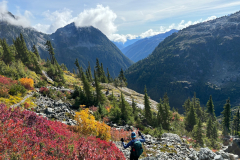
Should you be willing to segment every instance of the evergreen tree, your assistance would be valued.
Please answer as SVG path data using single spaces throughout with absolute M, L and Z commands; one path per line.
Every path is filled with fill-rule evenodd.
M 98 110 L 99 114 L 100 113 L 102 119 L 107 113 L 107 112 L 106 108 L 102 105 L 100 103 Z
M 125 99 L 121 91 L 121 106 L 120 104 L 121 112 L 122 116 L 121 116 L 124 121 L 128 120 L 127 119 L 127 114 L 126 110 L 127 112 L 126 108 Z
M 147 94 L 147 89 L 145 85 L 144 93 L 145 91 L 144 99 L 145 113 L 145 117 L 148 123 L 151 123 L 152 121 L 152 114 L 150 104 L 149 98 Z
M 194 126 L 194 132 L 193 130 L 194 135 L 194 139 L 195 139 L 197 144 L 199 144 L 202 148 L 204 144 L 203 140 L 203 136 L 201 135 L 203 135 L 202 124 L 201 120 L 199 118 L 197 125 Z
M 117 78 L 115 78 L 114 81 L 114 85 L 117 89 L 118 86 L 120 86 L 120 80 Z
M 96 60 L 96 64 L 95 68 L 96 70 L 96 74 L 97 78 L 101 78 L 101 69 L 100 64 L 98 58 Z
M 214 106 L 211 94 L 209 98 L 209 99 L 206 106 L 207 106 L 207 111 L 211 116 L 213 121 L 217 120 L 216 119 L 215 113 Z
M 123 83 L 126 87 L 127 85 L 127 79 L 125 78 L 123 70 L 121 69 L 120 73 L 119 74 L 118 78 L 122 84 Z
M 197 120 L 197 116 L 195 112 L 195 110 L 192 104 L 190 110 L 188 113 L 185 119 L 185 124 L 186 130 L 190 132 L 191 131 L 193 130 L 194 126 L 195 124 L 196 126 Z
M 35 45 L 33 45 L 32 50 L 34 54 L 35 54 L 38 59 L 38 62 L 40 60 L 40 56 L 37 48 Z
M 93 81 L 92 72 L 91 74 L 91 69 L 90 62 L 88 62 L 88 67 L 86 71 L 86 74 L 89 82 L 92 82 Z
M 75 64 L 78 69 L 79 77 L 81 78 L 83 71 L 82 67 L 80 67 L 78 60 L 79 59 L 76 59 L 74 64 Z
M 198 98 L 196 98 L 196 92 L 194 92 L 194 97 L 192 99 L 192 105 L 194 106 L 195 112 L 199 120 L 200 119 L 202 121 L 203 121 L 202 112 L 201 105 L 200 107 L 200 102 Z
M 210 117 L 207 124 L 207 131 L 206 135 L 209 139 L 212 138 L 213 130 L 213 125 L 212 118 Z
M 3 59 L 6 64 L 9 64 L 15 60 L 15 58 L 12 52 L 11 52 L 9 47 L 6 41 L 6 39 L 4 39 L 0 42 L 3 42 L 1 44 L 3 48 Z
M 234 129 L 234 134 L 237 135 L 238 135 L 239 129 L 240 117 L 239 112 L 239 108 L 234 117 L 233 123 Z
M 107 77 L 108 83 L 111 83 L 112 82 L 112 78 L 111 78 L 108 68 L 107 69 Z
M 131 117 L 132 109 L 129 105 L 125 100 L 124 96 L 121 91 L 121 97 L 119 106 L 121 110 L 121 116 L 122 120 L 123 120 L 127 123 L 130 119 Z
M 212 134 L 212 138 L 213 140 L 217 140 L 218 138 L 218 132 L 216 122 L 213 126 Z
M 104 104 L 106 99 L 102 92 L 101 91 L 102 88 L 100 84 L 99 83 L 99 82 L 96 71 L 94 69 L 94 78 L 96 90 L 96 98 L 97 104 Z
M 163 120 L 162 120 L 164 112 L 163 114 L 163 102 L 161 98 L 160 99 L 160 104 L 159 102 L 157 106 L 158 106 L 157 120 L 157 127 L 161 127 L 160 126 L 162 127 L 162 124 Z
M 185 111 L 185 115 L 188 113 L 191 107 L 191 101 L 189 97 L 184 103 L 183 107 Z
M 107 83 L 107 78 L 104 71 L 102 62 L 101 64 L 101 82 L 103 83 Z
M 169 99 L 167 95 L 167 93 L 165 93 L 163 100 L 163 104 L 164 110 L 162 116 L 162 127 L 167 130 L 169 130 L 170 126 L 170 112 Z
M 23 56 L 22 50 L 22 46 L 21 41 L 19 37 L 17 37 L 15 41 L 13 38 L 13 43 L 16 49 L 17 53 L 17 54 L 16 58 L 20 59 L 23 63 L 24 54 Z
M 230 125 L 231 113 L 231 109 L 230 100 L 229 98 L 226 102 L 226 104 L 224 106 L 224 111 L 222 112 L 223 116 L 223 128 L 224 132 L 223 134 L 227 135 L 230 131 Z
M 82 79 L 84 92 L 89 102 L 92 101 L 93 101 L 93 99 L 92 88 L 87 79 L 84 73 L 82 71 L 81 81 Z
M 134 102 L 134 98 L 132 98 L 132 109 L 134 114 L 136 110 L 136 103 Z
M 42 72 L 42 70 L 40 64 L 38 63 L 38 59 L 36 55 L 32 53 L 32 57 L 33 61 L 34 69 L 37 74 L 41 74 Z
M 62 70 L 67 71 L 68 70 L 65 64 L 63 62 L 60 66 Z
M 55 64 L 56 61 L 55 56 L 54 50 L 50 41 L 48 39 L 46 43 L 47 44 L 45 44 L 49 53 L 51 62 L 51 64 Z
M 18 50 L 19 53 L 20 51 L 22 56 L 21 59 L 24 64 L 30 63 L 31 59 L 30 58 L 28 49 L 25 42 L 24 38 L 22 34 L 20 34 L 20 40 L 19 38 L 20 41 L 18 45 L 19 45 L 20 49 L 21 50 Z

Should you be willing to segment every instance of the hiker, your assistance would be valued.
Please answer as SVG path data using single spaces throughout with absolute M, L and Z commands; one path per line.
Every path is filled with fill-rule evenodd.
M 131 136 L 132 140 L 126 145 L 125 146 L 124 141 L 122 137 L 121 139 L 124 149 L 128 148 L 130 145 L 131 147 L 130 160 L 138 160 L 138 159 L 142 153 L 143 151 L 142 145 L 141 142 L 145 142 L 145 138 L 144 137 L 141 133 L 142 132 L 138 131 L 139 137 L 140 135 L 142 139 L 136 139 L 136 133 L 134 132 L 131 133 Z

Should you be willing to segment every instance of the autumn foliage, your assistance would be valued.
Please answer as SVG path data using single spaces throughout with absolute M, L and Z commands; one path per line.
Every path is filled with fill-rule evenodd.
M 34 88 L 34 83 L 33 79 L 29 78 L 22 78 L 18 81 L 20 81 L 21 85 L 23 85 L 26 89 L 31 90 Z
M 8 92 L 12 85 L 17 84 L 17 81 L 16 80 L 12 80 L 9 78 L 5 77 L 1 75 L 0 76 L 0 97 L 7 97 L 9 96 Z
M 103 140 L 110 140 L 111 136 L 110 131 L 110 127 L 103 122 L 96 121 L 94 116 L 93 115 L 89 113 L 89 109 L 84 109 L 79 112 L 76 112 L 75 119 L 77 122 L 76 130 L 80 133 L 86 135 L 90 135 L 95 136 Z
M 36 113 L 27 110 L 21 111 L 20 108 L 8 109 L 4 104 L 0 104 L 0 120 L 1 124 L 0 131 L 0 159 L 46 159 L 50 160 L 55 159 L 74 159 L 97 160 L 118 160 L 125 159 L 123 153 L 116 147 L 114 143 L 104 141 L 92 136 L 84 138 L 79 134 L 75 133 L 68 129 L 68 126 L 60 122 L 47 120 L 47 119 L 36 115 Z

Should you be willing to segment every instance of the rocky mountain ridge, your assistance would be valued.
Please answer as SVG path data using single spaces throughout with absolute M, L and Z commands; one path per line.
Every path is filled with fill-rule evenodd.
M 77 58 L 81 66 L 86 70 L 89 60 L 92 70 L 92 74 L 96 61 L 97 57 L 101 63 L 105 64 L 104 69 L 105 73 L 107 72 L 107 68 L 111 68 L 110 73 L 112 77 L 117 77 L 121 69 L 126 70 L 133 62 L 126 57 L 101 31 L 93 27 L 76 27 L 74 23 L 72 23 L 62 28 L 60 28 L 54 33 L 50 35 L 39 32 L 32 28 L 24 28 L 20 26 L 13 25 L 5 21 L 0 21 L 0 37 L 1 39 L 5 38 L 8 44 L 13 44 L 12 39 L 16 39 L 22 32 L 27 46 L 30 51 L 35 44 L 39 51 L 41 58 L 47 60 L 49 57 L 48 53 L 45 47 L 46 40 L 50 40 L 55 51 L 55 56 L 59 63 L 64 63 L 71 72 L 73 68 L 77 69 L 74 63 Z
M 230 96 L 232 105 L 238 105 L 240 102 L 238 96 L 240 87 L 238 82 L 240 78 L 238 60 L 240 57 L 239 53 L 240 49 L 238 42 L 240 38 L 240 12 L 231 15 L 222 17 L 209 21 L 190 26 L 176 33 L 174 33 L 159 44 L 150 56 L 132 65 L 126 72 L 126 77 L 128 80 L 128 87 L 142 93 L 143 89 L 138 86 L 147 86 L 149 95 L 155 100 L 159 100 L 159 98 L 163 96 L 166 91 L 170 99 L 170 106 L 181 109 L 184 102 L 188 97 L 192 97 L 195 91 L 203 106 L 205 105 L 210 95 L 212 95 L 217 116 L 221 113 L 225 100 Z

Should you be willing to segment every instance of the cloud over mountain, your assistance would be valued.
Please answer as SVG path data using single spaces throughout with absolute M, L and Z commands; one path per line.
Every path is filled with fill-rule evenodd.
M 9 14 L 8 11 L 7 5 L 7 1 L 3 0 L 5 1 L 0 2 L 0 13 L 1 15 L 0 19 L 4 21 L 6 21 L 11 24 L 13 25 L 25 27 L 30 27 L 31 25 L 29 18 L 33 17 L 33 16 L 30 11 L 25 10 L 24 15 L 21 15 L 20 13 L 14 17 Z
M 76 27 L 91 26 L 97 28 L 107 36 L 112 41 L 125 43 L 128 40 L 139 38 L 144 38 L 153 36 L 158 34 L 167 32 L 171 30 L 171 29 L 175 29 L 179 30 L 194 24 L 205 21 L 200 19 L 200 20 L 196 21 L 192 22 L 193 21 L 189 21 L 185 22 L 183 19 L 179 24 L 174 24 L 174 23 L 167 27 L 159 26 L 159 30 L 150 29 L 138 35 L 130 34 L 118 34 L 118 25 L 116 22 L 117 18 L 123 21 L 127 21 L 124 17 L 120 16 L 118 17 L 116 13 L 108 6 L 103 6 L 105 5 L 98 4 L 95 8 L 91 8 L 85 9 L 77 15 L 73 17 L 73 10 L 66 8 L 60 10 L 50 11 L 49 10 L 45 11 L 40 15 L 44 17 L 45 22 L 38 23 L 33 26 L 35 29 L 44 33 L 54 33 L 57 29 L 65 26 L 70 23 L 75 22 Z M 7 1 L 3 0 L 5 1 L 0 2 L 0 12 L 2 16 L 2 19 L 7 21 L 11 24 L 20 26 L 25 27 L 31 27 L 30 19 L 35 17 L 30 11 L 26 10 L 22 16 L 19 11 L 15 18 L 8 14 Z M 216 18 L 216 16 L 212 16 L 204 20 L 208 20 Z M 143 17 L 144 14 L 141 12 Z

